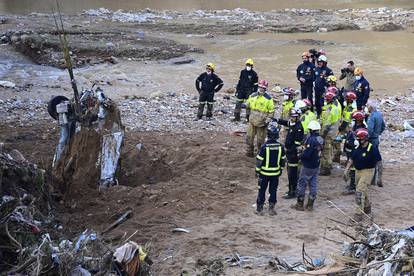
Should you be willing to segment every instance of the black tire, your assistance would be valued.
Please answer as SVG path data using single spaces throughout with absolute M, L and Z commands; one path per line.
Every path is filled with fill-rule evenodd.
M 48 112 L 50 116 L 56 120 L 58 120 L 58 115 L 56 110 L 56 106 L 61 103 L 65 101 L 69 101 L 69 99 L 64 96 L 54 96 L 48 103 Z

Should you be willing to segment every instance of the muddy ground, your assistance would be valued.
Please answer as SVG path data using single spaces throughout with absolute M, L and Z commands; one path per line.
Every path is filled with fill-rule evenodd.
M 331 206 L 330 200 L 351 216 L 353 208 L 353 197 L 342 195 L 345 185 L 341 179 L 342 169 L 336 168 L 332 177 L 320 177 L 320 191 L 314 212 L 298 212 L 290 208 L 294 201 L 281 199 L 281 195 L 287 190 L 286 172 L 281 178 L 278 194 L 277 217 L 259 217 L 253 214 L 257 187 L 253 169 L 255 160 L 244 156 L 244 138 L 225 132 L 194 133 L 190 135 L 168 134 L 157 132 L 128 132 L 126 138 L 120 180 L 121 185 L 99 192 L 86 187 L 84 191 L 54 205 L 57 220 L 64 225 L 63 232 L 70 237 L 75 236 L 86 228 L 101 230 L 107 226 L 112 216 L 130 207 L 135 215 L 111 234 L 115 238 L 125 233 L 127 237 L 138 230 L 133 240 L 143 244 L 151 241 L 155 275 L 177 275 L 184 270 L 195 273 L 198 259 L 209 260 L 228 257 L 236 252 L 241 255 L 259 258 L 247 268 L 225 268 L 226 275 L 256 275 L 270 272 L 266 265 L 271 256 L 285 257 L 289 260 L 301 260 L 302 242 L 313 257 L 328 257 L 332 253 L 340 253 L 340 243 L 347 239 L 339 233 L 328 229 L 334 224 L 328 217 L 347 223 L 348 219 Z M 386 162 L 384 176 L 385 188 L 371 187 L 371 191 L 375 221 L 386 228 L 399 229 L 414 224 L 414 215 L 410 210 L 413 171 L 410 164 L 401 163 L 395 164 Z M 0 140 L 5 142 L 6 146 L 20 150 L 28 160 L 49 168 L 52 160 L 51 146 L 57 142 L 57 132 L 53 124 L 40 124 L 20 129 L 1 124 Z M 191 233 L 183 234 L 171 233 L 176 226 L 191 229 Z M 391 153 L 384 156 L 388 160 L 396 155 Z M 140 151 L 136 147 L 137 143 L 144 145 Z
M 244 156 L 244 136 L 234 135 L 234 131 L 246 131 L 246 125 L 230 123 L 233 104 L 230 93 L 218 93 L 214 122 L 193 122 L 197 100 L 194 91 L 194 79 L 202 70 L 206 61 L 218 62 L 218 71 L 225 81 L 224 90 L 232 89 L 246 56 L 253 55 L 260 75 L 275 84 L 298 86 L 293 77 L 300 53 L 310 48 L 326 48 L 336 73 L 351 56 L 368 69 L 367 74 L 374 88 L 373 97 L 387 102 L 381 103 L 389 128 L 384 135 L 382 151 L 385 162 L 385 188 L 371 187 L 375 221 L 386 228 L 399 229 L 414 225 L 414 213 L 410 211 L 414 159 L 412 138 L 405 138 L 401 131 L 404 120 L 410 118 L 414 109 L 412 61 L 412 33 L 413 11 L 402 9 L 342 10 L 293 10 L 269 12 L 252 12 L 243 10 L 200 12 L 165 12 L 146 10 L 136 12 L 90 11 L 76 15 L 64 15 L 65 28 L 68 32 L 69 43 L 78 68 L 75 72 L 80 87 L 87 87 L 96 82 L 119 104 L 127 131 L 119 178 L 121 186 L 99 191 L 85 187 L 85 191 L 54 202 L 55 217 L 64 225 L 62 232 L 72 239 L 87 227 L 100 231 L 107 226 L 114 214 L 129 207 L 135 215 L 113 233 L 113 237 L 138 232 L 132 239 L 142 244 L 151 242 L 155 275 L 177 275 L 185 269 L 192 274 L 201 269 L 199 259 L 205 261 L 229 256 L 236 252 L 240 255 L 258 257 L 248 268 L 224 268 L 227 275 L 259 275 L 271 273 L 266 262 L 273 256 L 285 257 L 289 260 L 300 260 L 303 242 L 312 257 L 325 257 L 340 251 L 342 242 L 348 238 L 327 228 L 333 225 L 329 218 L 346 222 L 347 218 L 330 205 L 329 200 L 350 215 L 353 209 L 353 197 L 341 195 L 345 185 L 341 177 L 343 168 L 336 166 L 333 176 L 320 178 L 320 192 L 314 213 L 298 213 L 290 208 L 294 201 L 280 199 L 287 188 L 286 172 L 281 176 L 278 198 L 278 216 L 257 217 L 253 213 L 257 187 L 254 175 L 254 160 Z M 49 171 L 58 135 L 58 125 L 46 114 L 46 103 L 52 94 L 72 95 L 66 72 L 58 69 L 62 64 L 52 17 L 46 14 L 32 14 L 25 16 L 4 16 L 0 28 L 3 35 L 0 56 L 0 79 L 16 82 L 16 88 L 0 88 L 0 140 L 7 148 L 20 150 L 27 159 Z M 391 21 L 396 32 L 378 32 L 372 30 Z M 188 234 L 171 233 L 176 226 L 192 229 Z

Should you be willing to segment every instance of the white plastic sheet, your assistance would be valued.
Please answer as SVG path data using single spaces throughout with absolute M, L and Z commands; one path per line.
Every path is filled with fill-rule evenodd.
M 120 151 L 124 134 L 121 132 L 118 132 L 103 136 L 101 156 L 101 167 L 100 186 L 107 186 L 116 183 L 115 174 L 118 166 L 120 155 Z

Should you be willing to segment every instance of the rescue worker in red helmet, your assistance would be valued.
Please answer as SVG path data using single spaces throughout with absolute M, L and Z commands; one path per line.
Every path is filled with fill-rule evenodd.
M 356 194 L 355 192 L 356 209 L 355 220 L 360 221 L 363 219 L 364 214 L 371 215 L 371 205 L 368 194 L 368 188 L 373 178 L 376 164 L 382 160 L 381 155 L 377 147 L 372 145 L 369 141 L 369 134 L 367 128 L 360 128 L 355 133 L 358 145 L 352 153 L 351 159 L 348 163 L 344 173 L 344 179 L 347 180 L 351 166 L 354 166 L 356 170 Z
M 341 118 L 341 122 L 339 128 L 338 136 L 335 138 L 334 149 L 334 156 L 333 161 L 339 163 L 340 161 L 340 157 L 342 153 L 342 149 L 341 145 L 343 141 L 346 137 L 348 132 L 348 126 L 350 126 L 352 122 L 352 115 L 356 110 L 356 106 L 355 99 L 356 101 L 356 96 L 354 92 L 351 91 L 346 93 L 345 100 L 343 104 L 344 107 Z
M 335 98 L 336 94 L 332 92 L 326 92 L 325 97 L 325 104 L 322 109 L 321 120 L 321 137 L 325 140 L 324 147 L 322 151 L 321 162 L 321 167 L 320 171 L 321 175 L 330 175 L 332 167 L 332 154 L 333 156 L 332 147 L 333 141 L 337 135 L 340 121 L 340 112 L 339 108 L 335 103 Z
M 288 186 L 289 190 L 282 198 L 289 199 L 296 198 L 296 193 L 299 171 L 299 166 L 298 147 L 300 147 L 303 141 L 304 137 L 304 132 L 302 124 L 299 119 L 300 115 L 300 111 L 297 111 L 294 107 L 290 111 L 290 120 L 275 119 L 276 122 L 286 127 L 287 129 L 287 133 L 284 145 L 285 145 L 287 161 L 288 177 Z
M 265 80 L 260 80 L 258 86 L 258 91 L 250 95 L 246 103 L 246 108 L 249 108 L 251 110 L 248 127 L 247 134 L 247 142 L 248 146 L 247 150 L 246 155 L 250 157 L 254 157 L 254 140 L 257 134 L 257 148 L 259 151 L 266 138 L 266 133 L 267 125 L 271 122 L 274 115 L 274 104 L 273 99 L 270 95 L 266 93 L 268 86 L 268 82 Z
M 366 129 L 367 127 L 365 120 L 365 114 L 361 111 L 356 110 L 352 114 L 352 122 L 348 126 L 348 131 L 346 135 L 344 146 L 344 151 L 347 157 L 347 163 L 351 159 L 353 151 L 358 144 L 358 140 L 356 138 L 356 132 L 360 129 Z M 355 178 L 355 168 L 351 165 L 349 173 L 349 178 L 350 182 L 345 193 L 346 194 L 354 194 L 356 189 Z

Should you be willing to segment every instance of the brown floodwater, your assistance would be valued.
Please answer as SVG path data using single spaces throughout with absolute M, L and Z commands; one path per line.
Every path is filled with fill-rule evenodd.
M 243 8 L 262 11 L 269 10 L 291 8 L 311 8 L 334 9 L 349 8 L 388 7 L 414 8 L 414 0 L 315 0 L 240 0 L 177 0 L 77 0 L 59 0 L 61 6 L 63 11 L 72 13 L 88 9 L 104 7 L 110 9 L 116 10 L 121 9 L 143 9 L 148 8 L 162 10 L 187 10 L 202 9 L 209 10 L 228 9 Z M 13 13 L 22 14 L 34 12 L 51 12 L 51 5 L 56 0 L 0 0 L 0 13 Z

